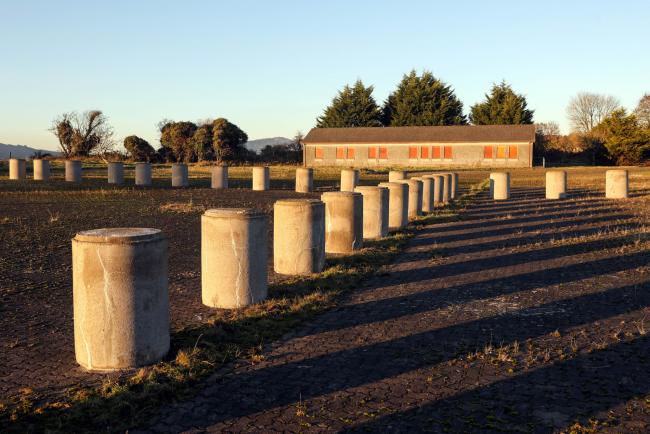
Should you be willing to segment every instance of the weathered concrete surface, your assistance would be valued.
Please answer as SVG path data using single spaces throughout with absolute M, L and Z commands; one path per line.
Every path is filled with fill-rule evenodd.
M 351 192 L 326 192 L 321 196 L 321 200 L 325 203 L 325 219 L 326 235 L 325 248 L 327 253 L 332 253 L 343 254 L 350 253 L 361 248 L 363 239 L 363 197 L 361 193 Z
M 182 163 L 174 163 L 171 168 L 172 174 L 172 187 L 188 187 L 189 183 L 188 166 Z
M 224 208 L 207 210 L 201 217 L 201 265 L 202 303 L 211 307 L 232 309 L 242 307 L 262 301 L 268 296 L 267 280 L 268 237 L 267 216 L 263 213 L 249 209 Z
M 492 198 L 494 194 L 493 181 L 493 175 L 497 172 L 491 172 L 489 176 L 489 197 Z
M 494 172 L 490 174 L 490 182 L 493 200 L 508 200 L 510 197 L 510 174 L 507 172 Z
M 361 193 L 363 197 L 363 239 L 379 239 L 387 236 L 389 228 L 389 192 L 388 188 L 381 186 L 359 186 L 355 188 L 355 192 Z
M 629 194 L 629 188 L 628 171 L 623 169 L 606 170 L 606 198 L 620 199 L 621 198 L 628 198 Z
M 302 193 L 308 193 L 313 191 L 314 184 L 313 173 L 313 168 L 297 168 L 295 178 L 295 191 Z
M 389 171 L 389 179 L 388 177 L 389 182 L 393 182 L 407 179 L 407 172 L 405 171 L 400 171 L 393 170 Z
M 213 166 L 211 169 L 211 189 L 228 189 L 228 166 L 222 165 L 218 166 Z
M 13 158 L 9 160 L 9 180 L 26 180 L 26 161 L 23 159 L 13 159 Z
M 452 186 L 453 178 L 451 174 L 449 173 L 442 173 L 441 175 L 444 179 L 443 191 L 443 195 L 442 200 L 443 204 L 449 204 L 452 199 Z
M 82 165 L 81 161 L 77 160 L 65 160 L 65 181 L 69 182 L 80 183 L 82 182 Z
M 406 184 L 408 187 L 408 219 L 413 220 L 421 215 L 422 203 L 422 182 L 414 179 L 407 179 L 409 180 L 396 181 Z
M 79 232 L 72 241 L 74 335 L 76 360 L 82 366 L 90 370 L 110 370 L 132 368 L 157 362 L 168 352 L 170 343 L 169 329 L 168 270 L 167 242 L 160 230 L 145 228 L 109 228 Z
M 44 181 L 48 181 L 50 177 L 50 165 L 49 160 L 37 159 L 33 159 L 33 174 L 34 180 Z
M 546 172 L 545 185 L 545 189 L 546 199 L 565 199 L 567 196 L 567 172 L 562 170 L 550 170 Z
M 385 182 L 379 184 L 379 187 L 386 187 L 389 191 L 389 218 L 388 223 L 390 231 L 398 230 L 408 225 L 408 197 L 409 189 L 407 184 L 400 182 Z
M 323 270 L 325 261 L 325 205 L 322 201 L 315 199 L 285 199 L 274 202 L 274 229 L 273 233 L 274 239 L 274 268 L 276 273 L 288 275 L 306 275 L 314 273 L 319 273 Z
M 359 170 L 353 169 L 342 169 L 341 172 L 341 186 L 340 190 L 342 191 L 353 192 L 359 182 L 359 178 L 360 174 Z
M 441 175 L 436 174 L 431 176 L 434 181 L 434 207 L 444 207 L 444 203 L 443 199 L 444 197 L 445 181 L 445 177 Z
M 151 186 L 152 182 L 152 178 L 151 165 L 150 163 L 142 162 L 138 162 L 135 166 L 135 186 Z
M 256 166 L 252 168 L 252 189 L 256 191 L 265 191 L 270 189 L 270 171 L 269 167 Z
M 431 213 L 434 209 L 434 182 L 432 178 L 428 176 L 421 177 L 415 177 L 411 178 L 422 182 L 422 207 L 421 209 L 422 213 Z
M 459 174 L 455 172 L 450 172 L 451 178 L 451 191 L 450 196 L 452 200 L 458 199 L 459 195 Z
M 120 185 L 124 183 L 124 170 L 122 162 L 109 162 L 107 166 L 107 176 L 109 184 L 113 184 Z

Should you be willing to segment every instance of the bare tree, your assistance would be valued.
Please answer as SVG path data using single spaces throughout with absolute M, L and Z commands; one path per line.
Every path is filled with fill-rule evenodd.
M 570 102 L 566 110 L 574 131 L 581 133 L 588 133 L 615 110 L 620 104 L 618 99 L 612 96 L 585 92 L 581 92 L 574 97 Z
M 100 110 L 91 110 L 80 114 L 76 112 L 65 113 L 54 119 L 50 131 L 58 138 L 60 147 L 62 152 L 66 157 L 77 156 L 87 156 L 93 153 L 102 155 L 112 150 L 115 144 L 113 137 L 113 132 L 112 128 L 108 123 L 107 117 Z
M 640 100 L 636 108 L 634 113 L 638 120 L 641 125 L 646 128 L 650 128 L 650 94 L 646 93 Z
M 561 135 L 560 127 L 558 123 L 553 121 L 548 122 L 536 124 L 536 131 L 537 133 L 548 137 L 553 136 L 557 136 Z

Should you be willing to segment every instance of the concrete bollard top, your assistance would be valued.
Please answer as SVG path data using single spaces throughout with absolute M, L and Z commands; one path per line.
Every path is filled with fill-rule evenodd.
M 102 228 L 84 231 L 76 234 L 73 241 L 110 244 L 132 244 L 144 242 L 161 240 L 165 238 L 161 230 L 153 228 Z
M 378 184 L 379 187 L 390 188 L 404 188 L 401 186 L 405 185 L 404 183 L 397 181 L 392 181 L 388 182 L 382 182 Z
M 380 183 L 379 185 L 375 186 L 359 186 L 355 187 L 355 192 L 373 192 L 379 189 L 389 188 L 387 187 L 389 186 L 382 185 L 380 185 L 384 183 Z
M 215 218 L 238 219 L 246 219 L 265 218 L 266 214 L 262 212 L 253 209 L 245 208 L 215 208 L 213 209 L 209 209 L 204 212 L 204 216 L 209 217 Z
M 329 198 L 333 198 L 362 196 L 362 194 L 357 192 L 343 191 L 332 191 L 330 192 L 326 192 L 322 193 L 321 197 L 322 199 Z
M 279 204 L 289 206 L 318 205 L 324 203 L 318 199 L 280 199 L 275 202 L 275 204 Z

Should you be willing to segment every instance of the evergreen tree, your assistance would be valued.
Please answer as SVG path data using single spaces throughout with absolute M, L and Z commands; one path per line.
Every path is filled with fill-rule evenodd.
M 214 153 L 218 161 L 224 161 L 236 159 L 245 149 L 242 145 L 248 141 L 248 135 L 236 125 L 223 118 L 218 118 L 212 122 L 212 130 L 213 140 L 212 145 Z
M 125 148 L 130 155 L 133 160 L 139 162 L 147 162 L 151 161 L 155 154 L 155 150 L 146 140 L 134 135 L 125 137 L 123 144 Z
M 504 80 L 499 84 L 494 84 L 489 95 L 486 94 L 486 98 L 484 102 L 475 104 L 471 109 L 469 117 L 471 123 L 475 125 L 526 124 L 532 124 L 534 111 L 527 109 L 527 103 L 526 98 L 522 95 L 516 94 L 506 82 Z
M 432 72 L 424 71 L 420 77 L 413 69 L 409 74 L 405 74 L 394 92 L 390 94 L 384 106 L 382 119 L 384 124 L 388 126 L 421 126 L 444 125 L 463 125 L 467 123 L 463 110 L 463 104 L 455 95 L 453 90 L 450 86 L 433 76 Z
M 380 109 L 372 96 L 373 86 L 365 87 L 361 80 L 357 80 L 353 86 L 346 85 L 332 101 L 331 105 L 326 108 L 322 116 L 317 119 L 317 127 L 375 127 L 382 126 Z
M 205 123 L 198 126 L 193 135 L 191 141 L 191 146 L 193 155 L 192 160 L 200 161 L 213 159 L 213 136 L 212 125 L 209 123 Z
M 194 146 L 192 139 L 197 127 L 194 123 L 185 121 L 180 122 L 166 121 L 159 125 L 161 133 L 160 142 L 162 146 L 170 150 L 176 161 L 181 162 L 190 162 L 195 155 Z
M 625 109 L 621 108 L 614 111 L 597 126 L 594 130 L 595 136 L 602 140 L 605 147 L 610 157 L 619 165 L 633 165 L 645 163 L 650 157 L 650 131 L 643 128 L 634 114 L 628 114 Z

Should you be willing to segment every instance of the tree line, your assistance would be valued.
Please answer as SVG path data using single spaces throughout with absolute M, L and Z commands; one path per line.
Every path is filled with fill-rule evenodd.
M 572 130 L 568 135 L 561 134 L 559 125 L 555 122 L 537 124 L 537 154 L 558 162 L 577 163 L 631 165 L 646 164 L 650 159 L 650 94 L 646 94 L 641 97 L 635 109 L 631 112 L 622 107 L 618 99 L 610 95 L 582 92 L 571 99 L 567 108 L 567 114 Z
M 156 150 L 148 141 L 135 135 L 125 137 L 123 144 L 130 158 L 136 161 L 179 162 L 193 162 L 207 160 L 230 161 L 249 158 L 248 152 L 243 145 L 248 139 L 247 134 L 236 125 L 223 118 L 207 120 L 196 123 L 185 121 L 178 122 L 165 119 L 158 124 L 160 135 L 160 147 Z M 65 157 L 85 157 L 93 154 L 118 156 L 114 149 L 116 143 L 113 138 L 113 131 L 105 114 L 98 110 L 92 110 L 81 113 L 71 112 L 62 114 L 54 120 L 50 129 L 58 139 L 61 150 Z
M 463 113 L 463 104 L 455 94 L 452 87 L 426 70 L 419 74 L 414 69 L 402 78 L 395 89 L 380 107 L 372 95 L 374 86 L 365 86 L 361 80 L 357 80 L 352 86 L 346 85 L 335 97 L 316 122 L 318 127 L 362 127 L 464 125 L 470 123 L 476 125 L 515 124 L 532 124 L 534 111 L 529 109 L 526 99 L 523 95 L 517 93 L 504 81 L 493 85 L 489 93 L 485 95 L 485 100 L 472 106 L 469 115 Z
M 53 120 L 50 131 L 57 137 L 62 154 L 67 158 L 98 155 L 108 160 L 115 160 L 129 158 L 134 161 L 151 162 L 194 162 L 207 161 L 230 162 L 253 162 L 258 161 L 288 163 L 300 162 L 302 158 L 301 140 L 303 136 L 299 132 L 290 144 L 282 145 L 269 145 L 262 149 L 259 155 L 243 146 L 248 140 L 248 135 L 235 124 L 224 118 L 203 120 L 198 122 L 163 120 L 157 125 L 160 135 L 160 145 L 157 150 L 146 140 L 135 135 L 124 137 L 123 145 L 128 155 L 123 155 L 115 150 L 116 142 L 113 138 L 113 128 L 109 125 L 107 116 L 99 110 L 91 110 L 82 113 L 72 112 L 62 114 Z
M 466 116 L 463 111 L 463 104 L 455 94 L 452 87 L 426 70 L 419 74 L 413 70 L 403 76 L 396 88 L 380 106 L 373 97 L 374 86 L 367 86 L 360 80 L 341 89 L 316 121 L 317 127 L 374 127 L 397 126 L 486 125 L 533 124 L 534 111 L 529 108 L 525 96 L 514 91 L 506 81 L 495 83 L 482 101 L 472 106 Z M 643 164 L 650 160 L 650 94 L 644 94 L 635 110 L 631 114 L 612 96 L 582 92 L 572 98 L 567 109 L 567 114 L 572 126 L 571 134 L 562 136 L 557 122 L 537 123 L 536 155 L 552 159 L 595 164 Z

